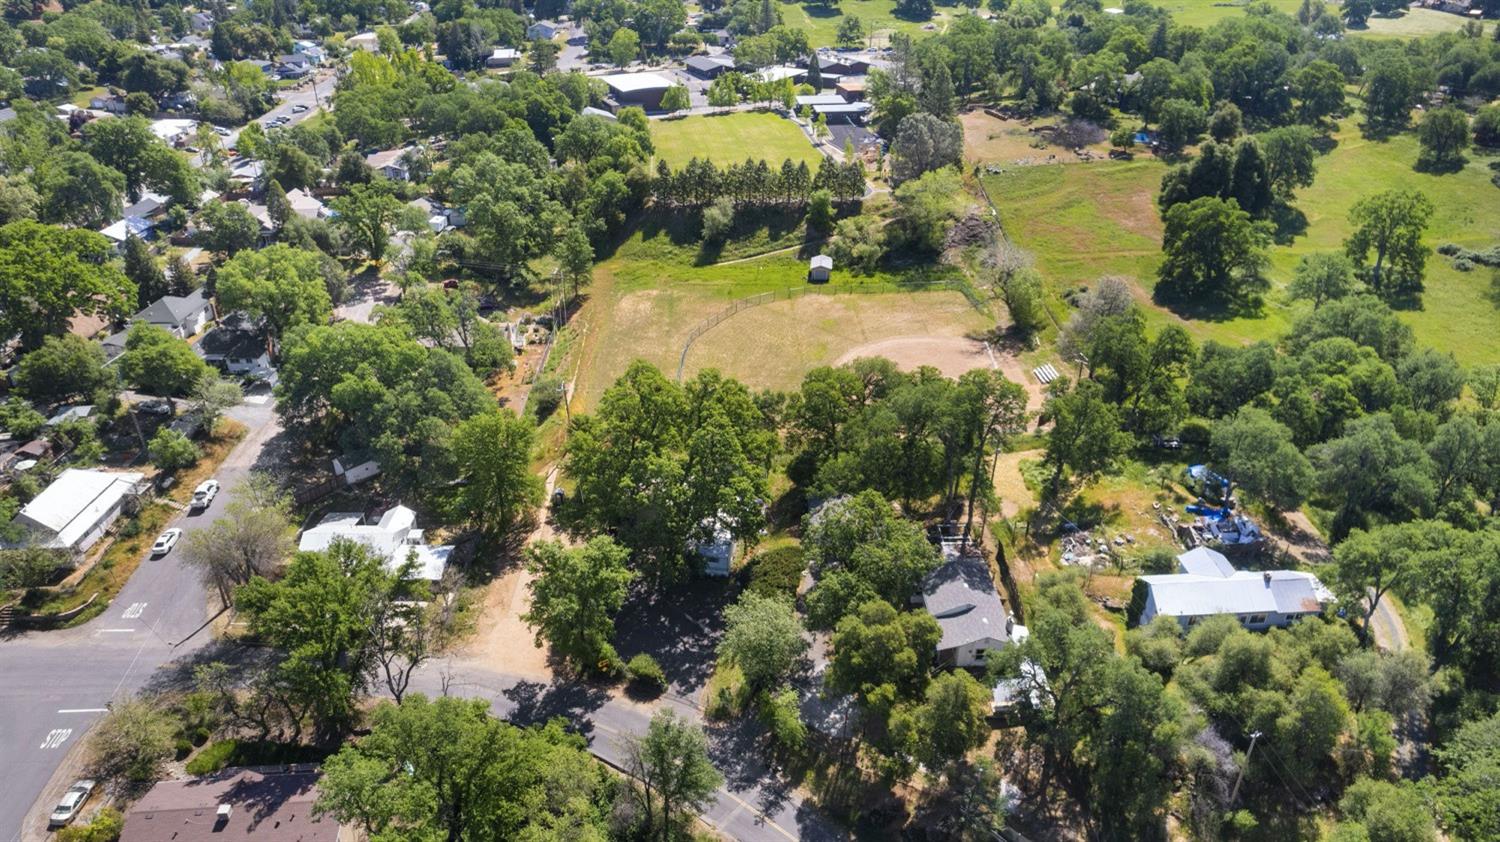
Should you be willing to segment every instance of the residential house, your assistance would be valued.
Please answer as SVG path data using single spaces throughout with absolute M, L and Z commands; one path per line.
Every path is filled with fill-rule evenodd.
M 398 181 L 410 181 L 410 172 L 409 167 L 404 157 L 407 150 L 403 148 L 398 148 L 376 152 L 366 156 L 365 160 L 367 165 L 387 178 Z
M 26 530 L 28 535 L 23 543 L 82 553 L 99 540 L 141 490 L 144 475 L 140 473 L 74 469 L 67 469 L 41 493 L 20 510 L 13 522 Z
M 1224 614 L 1236 616 L 1244 628 L 1255 630 L 1286 626 L 1301 618 L 1318 615 L 1335 597 L 1312 573 L 1288 570 L 1238 571 L 1223 554 L 1207 547 L 1199 547 L 1178 555 L 1179 573 L 1141 576 L 1137 579 L 1130 612 L 1137 615 L 1136 621 L 1143 626 L 1159 615 L 1172 616 L 1186 629 L 1209 617 Z
M 309 219 L 320 219 L 328 217 L 329 211 L 325 204 L 316 197 L 298 188 L 294 188 L 286 194 L 291 211 L 302 218 Z
M 306 56 L 299 53 L 279 56 L 276 62 L 276 73 L 284 79 L 303 79 L 312 72 L 312 63 Z
M 807 279 L 811 282 L 826 282 L 830 280 L 831 272 L 833 265 L 833 259 L 826 255 L 816 255 L 810 259 Z
M 344 540 L 363 544 L 386 560 L 387 569 L 394 572 L 411 560 L 415 563 L 410 577 L 430 581 L 441 579 L 453 546 L 429 546 L 423 540 L 423 530 L 415 528 L 415 511 L 398 504 L 385 512 L 376 523 L 366 523 L 364 515 L 358 512 L 338 512 L 327 514 L 318 525 L 304 531 L 299 541 L 299 551 L 323 551 L 337 541 Z
M 124 97 L 118 94 L 107 93 L 102 95 L 91 97 L 89 107 L 91 109 L 117 115 L 126 114 L 127 108 Z
M 189 137 L 196 131 L 198 121 L 184 118 L 165 118 L 151 121 L 150 126 L 151 132 L 168 145 L 174 147 L 186 142 Z
M 921 601 L 926 609 L 937 621 L 943 633 L 937 647 L 939 662 L 958 667 L 983 667 L 988 652 L 1025 639 L 1027 628 L 1015 624 L 997 592 L 987 563 L 983 558 L 970 553 L 955 555 L 927 576 L 922 583 Z
M 226 373 L 240 375 L 264 375 L 272 371 L 268 339 L 263 330 L 242 313 L 236 313 L 222 320 L 218 326 L 205 335 L 193 346 L 196 353 L 206 362 L 217 367 Z
M 713 79 L 735 68 L 735 61 L 731 55 L 696 55 L 688 58 L 684 63 L 688 72 L 703 79 Z
M 215 842 L 226 839 L 253 839 L 257 842 L 336 842 L 340 837 L 340 825 L 333 817 L 318 815 L 313 808 L 320 794 L 317 785 L 321 773 L 308 768 L 292 766 L 283 771 L 281 767 L 232 768 L 207 776 L 158 782 L 130 807 L 119 838 L 120 842 Z
M 161 327 L 176 336 L 186 338 L 196 335 L 213 319 L 213 304 L 202 290 L 196 290 L 185 296 L 164 296 L 132 316 L 132 322 L 143 322 Z
M 487 58 L 485 63 L 487 68 L 509 68 L 520 58 L 520 51 L 514 48 L 496 47 L 490 57 Z
M 581 116 L 597 116 L 611 120 L 617 120 L 616 115 L 607 110 L 598 108 L 593 106 L 585 106 L 580 113 Z
M 150 220 L 154 220 L 164 215 L 171 203 L 171 197 L 149 191 L 141 191 L 139 200 L 124 208 L 123 215 L 127 217 L 138 217 Z
M 427 221 L 428 227 L 435 233 L 440 233 L 450 227 L 450 224 L 447 211 L 438 203 L 428 198 L 422 197 L 407 203 L 422 213 Z
M 21 472 L 29 469 L 50 455 L 52 451 L 52 444 L 47 439 L 35 439 L 16 448 L 11 449 L 9 453 L 0 458 L 0 470 Z
M 379 37 L 373 32 L 364 32 L 348 37 L 344 43 L 351 49 L 360 49 L 369 52 L 379 52 Z
M 299 40 L 294 42 L 295 52 L 305 57 L 312 65 L 317 66 L 322 64 L 325 58 L 325 54 L 321 46 L 315 42 L 310 40 Z
M 343 480 L 346 486 L 352 487 L 381 473 L 380 466 L 374 455 L 367 451 L 358 451 L 353 453 L 344 454 L 332 460 L 332 467 L 335 477 Z
M 95 405 L 77 405 L 65 407 L 59 410 L 44 423 L 48 427 L 55 427 L 74 420 L 85 420 L 94 414 Z
M 189 27 L 193 32 L 198 33 L 211 31 L 214 25 L 214 18 L 211 13 L 204 11 L 192 13 L 188 18 Z
M 638 106 L 647 111 L 660 111 L 661 101 L 666 91 L 674 83 L 668 78 L 658 73 L 646 72 L 613 74 L 597 77 L 609 88 L 609 95 L 605 102 L 616 114 L 621 107 Z
M 155 223 L 149 219 L 137 216 L 127 216 L 98 231 L 112 242 L 114 250 L 119 253 L 127 239 L 132 235 L 141 239 L 152 239 L 155 234 Z
M 532 23 L 526 30 L 526 40 L 552 40 L 561 32 L 566 30 L 566 25 L 555 21 L 541 20 Z
M 259 195 L 264 189 L 266 185 L 266 178 L 263 164 L 259 161 L 237 157 L 231 160 L 230 165 L 229 181 L 230 189 L 236 192 L 247 192 L 252 195 Z

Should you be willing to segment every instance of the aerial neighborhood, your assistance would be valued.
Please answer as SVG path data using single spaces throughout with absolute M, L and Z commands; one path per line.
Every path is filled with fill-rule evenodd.
M 0 840 L 78 842 L 898 840 L 1105 842 L 1495 842 L 1500 836 L 1500 9 L 1497 0 L 1132 0 L 584 0 L 308 2 L 74 0 L 5 6 L 0 46 Z

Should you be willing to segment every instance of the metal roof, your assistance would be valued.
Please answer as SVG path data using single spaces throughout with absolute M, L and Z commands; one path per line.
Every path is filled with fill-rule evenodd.
M 660 89 L 664 90 L 672 86 L 673 82 L 661 74 L 650 72 L 626 73 L 605 75 L 598 78 L 614 91 L 621 93 Z
M 1151 575 L 1141 577 L 1151 591 L 1157 613 L 1175 617 L 1197 617 L 1221 614 L 1252 614 L 1275 613 L 1286 615 L 1318 612 L 1323 604 L 1333 596 L 1314 575 L 1299 571 L 1275 570 L 1259 572 L 1236 571 L 1230 576 L 1191 574 Z
M 52 533 L 54 537 L 46 543 L 49 548 L 69 548 L 92 530 L 99 521 L 125 497 L 133 493 L 137 484 L 143 480 L 143 474 L 135 472 L 114 473 L 94 470 L 68 469 L 19 512 L 18 518 Z

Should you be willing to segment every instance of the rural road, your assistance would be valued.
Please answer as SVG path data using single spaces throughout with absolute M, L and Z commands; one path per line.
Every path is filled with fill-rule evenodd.
M 1409 648 L 1410 643 L 1405 626 L 1389 598 L 1383 598 L 1378 603 L 1375 611 L 1370 618 L 1370 631 L 1377 646 L 1386 651 L 1397 652 Z M 1368 598 L 1373 598 L 1375 592 L 1370 588 Z
M 105 613 L 77 628 L 59 631 L 22 633 L 0 639 L 0 748 L 5 761 L 4 786 L 0 786 L 0 841 L 37 838 L 45 832 L 45 809 L 32 812 L 33 805 L 49 806 L 72 781 L 53 779 L 64 758 L 113 702 L 127 698 L 147 683 L 158 667 L 195 650 L 209 640 L 209 634 L 197 633 L 208 618 L 208 598 L 195 572 L 185 565 L 179 548 L 163 558 L 144 560 Z M 181 514 L 171 523 L 186 533 L 205 528 L 224 512 L 240 479 L 248 475 L 278 428 L 270 396 L 253 395 L 225 415 L 246 424 L 250 431 L 225 460 L 217 476 L 224 488 L 205 512 Z

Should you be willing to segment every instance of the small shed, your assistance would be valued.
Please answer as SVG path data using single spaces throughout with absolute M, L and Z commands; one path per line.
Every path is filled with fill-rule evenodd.
M 818 255 L 811 258 L 809 263 L 808 280 L 812 282 L 826 282 L 830 280 L 833 263 L 832 258 L 826 255 Z

